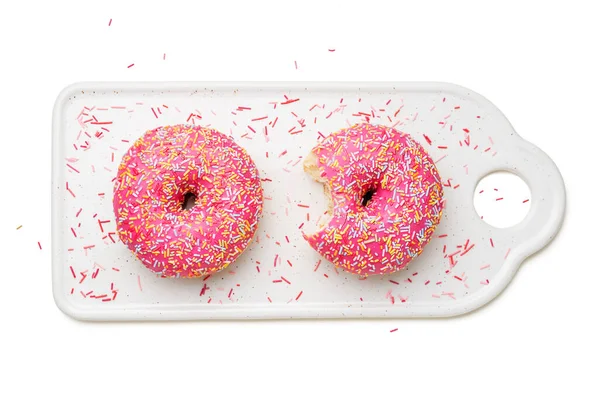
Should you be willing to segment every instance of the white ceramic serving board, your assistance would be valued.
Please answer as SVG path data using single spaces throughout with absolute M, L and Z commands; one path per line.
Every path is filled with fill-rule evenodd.
M 468 312 L 489 302 L 507 285 L 524 259 L 551 241 L 561 226 L 565 205 L 564 183 L 554 163 L 539 149 L 519 137 L 501 112 L 485 98 L 464 88 L 445 83 L 81 83 L 65 88 L 56 101 L 53 125 L 53 292 L 58 307 L 72 317 L 88 320 L 165 320 L 198 319 L 381 317 L 413 317 L 450 316 Z M 264 180 L 264 212 L 254 241 L 233 265 L 207 279 L 163 279 L 148 271 L 117 238 L 112 205 L 113 180 L 122 156 L 131 144 L 147 130 L 160 126 L 185 123 L 201 124 L 231 135 L 252 156 Z M 371 123 L 393 126 L 412 135 L 433 156 L 445 186 L 446 206 L 441 224 L 425 250 L 407 269 L 392 275 L 363 279 L 336 269 L 305 243 L 300 230 L 312 231 L 326 207 L 322 187 L 303 172 L 301 160 L 322 136 L 366 119 L 368 115 Z M 496 170 L 512 171 L 524 179 L 532 191 L 531 210 L 523 221 L 512 228 L 496 229 L 483 222 L 473 208 L 473 194 L 479 179 Z

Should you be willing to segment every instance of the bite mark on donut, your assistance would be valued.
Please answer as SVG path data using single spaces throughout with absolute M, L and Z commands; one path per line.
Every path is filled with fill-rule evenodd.
M 305 159 L 303 163 L 304 171 L 316 181 L 323 184 L 324 193 L 327 200 L 328 205 L 326 213 L 319 219 L 317 232 L 313 233 L 314 235 L 327 226 L 333 215 L 333 211 L 334 207 L 333 200 L 331 193 L 331 189 L 327 181 L 322 175 L 323 171 L 319 167 L 317 161 L 317 157 L 315 153 L 311 151 Z

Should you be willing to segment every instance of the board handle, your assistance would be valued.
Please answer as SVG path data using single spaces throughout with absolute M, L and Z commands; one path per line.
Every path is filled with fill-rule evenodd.
M 556 235 L 561 227 L 565 212 L 566 202 L 565 186 L 560 171 L 550 157 L 541 150 L 532 144 L 519 138 L 518 142 L 503 150 L 498 152 L 498 156 L 504 153 L 505 157 L 498 157 L 494 170 L 504 170 L 515 174 L 522 178 L 530 188 L 531 194 L 531 208 L 525 219 L 513 227 L 502 229 L 504 236 L 510 236 L 513 246 L 512 255 L 522 259 L 538 251 L 550 242 Z

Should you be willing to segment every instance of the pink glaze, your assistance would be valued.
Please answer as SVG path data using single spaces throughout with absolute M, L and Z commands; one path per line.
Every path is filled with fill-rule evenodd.
M 331 134 L 313 149 L 321 180 L 329 186 L 333 202 L 333 215 L 326 226 L 314 234 L 304 236 L 312 247 L 336 266 L 353 273 L 363 275 L 392 273 L 402 269 L 413 259 L 419 255 L 430 239 L 441 218 L 443 205 L 443 190 L 438 172 L 432 160 L 422 147 L 407 134 L 388 127 L 365 124 L 358 124 Z M 371 200 L 363 206 L 363 194 L 375 189 Z
M 262 211 L 262 190 L 257 169 L 249 155 L 230 138 L 212 129 L 185 125 L 161 127 L 148 131 L 134 143 L 122 159 L 116 180 L 113 203 L 119 237 L 150 270 L 167 277 L 192 277 L 206 275 L 226 267 L 237 258 L 251 241 Z M 186 192 L 196 195 L 195 206 L 184 210 L 182 206 Z

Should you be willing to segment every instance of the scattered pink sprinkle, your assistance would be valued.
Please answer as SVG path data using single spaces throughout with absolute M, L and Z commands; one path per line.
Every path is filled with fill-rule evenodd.
M 108 26 L 110 27 L 112 23 L 112 17 L 109 21 Z
M 129 68 L 130 68 L 134 66 L 134 63 L 133 63 L 128 66 L 126 67 Z
M 322 260 L 320 258 L 317 262 L 315 267 L 314 270 L 316 272 L 320 265 Z
M 141 282 L 141 278 L 139 274 L 138 274 L 137 278 L 138 286 L 140 291 L 143 291 Z
M 42 250 L 42 247 L 40 242 L 38 241 L 37 243 L 40 250 Z
M 297 71 L 298 67 L 297 61 L 294 61 L 295 68 Z
M 79 173 L 81 172 L 69 164 L 66 164 L 69 168 L 77 173 Z

